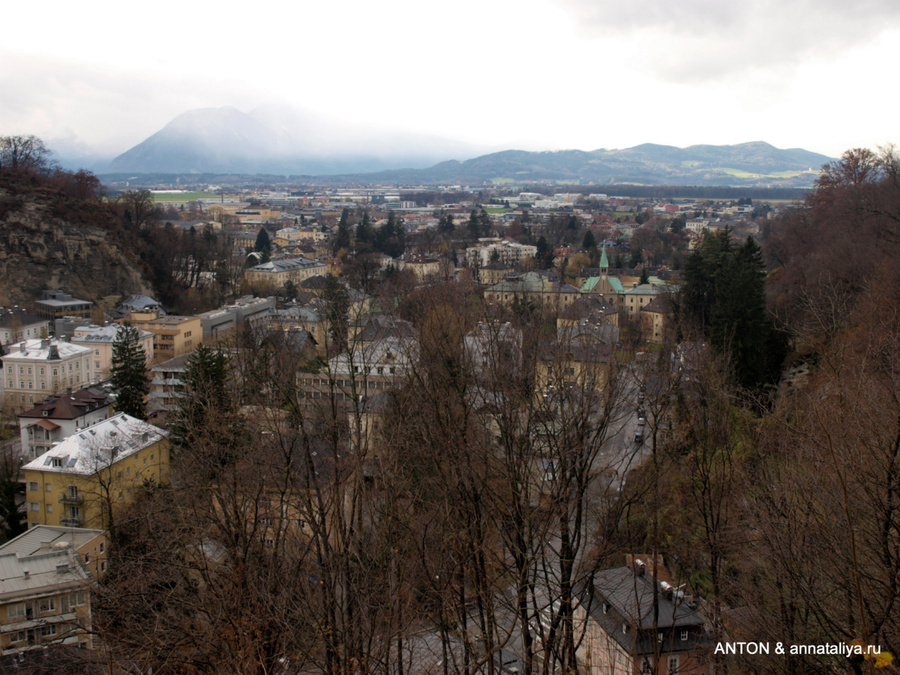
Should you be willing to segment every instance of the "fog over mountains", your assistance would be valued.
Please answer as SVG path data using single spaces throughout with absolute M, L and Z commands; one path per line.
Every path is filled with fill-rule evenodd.
M 196 109 L 179 115 L 162 129 L 112 161 L 106 172 L 163 173 L 213 173 L 250 174 L 255 173 L 311 175 L 345 173 L 360 173 L 398 168 L 423 168 L 452 157 L 471 157 L 479 152 L 474 147 L 447 139 L 353 126 L 283 106 L 263 106 L 247 114 L 231 107 Z
M 821 167 L 832 158 L 801 149 L 779 149 L 760 141 L 727 146 L 697 145 L 684 148 L 649 143 L 625 149 L 571 150 L 532 152 L 514 149 L 495 152 L 443 138 L 355 126 L 283 106 L 263 106 L 247 114 L 231 107 L 195 109 L 181 114 L 152 136 L 112 160 L 107 167 L 91 167 L 102 174 L 244 175 L 261 174 L 317 178 L 332 183 L 384 182 L 415 184 L 552 181 L 604 185 L 618 184 L 785 187 L 811 187 Z

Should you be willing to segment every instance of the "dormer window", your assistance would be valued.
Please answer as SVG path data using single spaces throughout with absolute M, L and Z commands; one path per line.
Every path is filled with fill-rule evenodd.
M 62 458 L 56 457 L 51 457 L 51 462 L 50 466 L 53 468 L 62 468 L 63 464 L 63 462 Z
M 42 412 L 43 417 L 48 417 L 49 415 L 49 410 L 45 409 Z

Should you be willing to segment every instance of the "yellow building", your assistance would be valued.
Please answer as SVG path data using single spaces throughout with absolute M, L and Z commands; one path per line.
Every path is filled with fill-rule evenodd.
M 38 524 L 75 527 L 108 527 L 107 511 L 128 504 L 144 484 L 161 484 L 169 479 L 169 446 L 166 431 L 120 412 L 112 417 L 89 426 L 69 437 L 44 454 L 24 466 L 22 470 L 25 478 L 28 527 Z
M 573 389 L 584 391 L 594 390 L 604 396 L 608 384 L 619 332 L 617 327 L 606 321 L 583 319 L 575 323 L 564 321 L 559 322 L 556 339 L 538 353 L 536 364 L 536 396 L 547 396 L 555 392 Z
M 203 335 L 201 318 L 197 316 L 182 316 L 170 315 L 157 317 L 147 321 L 138 321 L 132 317 L 132 322 L 142 330 L 148 331 L 154 334 L 153 343 L 154 359 L 164 361 L 191 352 L 201 344 Z
M 301 258 L 294 258 L 271 261 L 250 268 L 245 271 L 244 278 L 249 284 L 271 284 L 271 288 L 280 288 L 288 281 L 297 284 L 313 276 L 326 274 L 326 267 L 322 262 Z

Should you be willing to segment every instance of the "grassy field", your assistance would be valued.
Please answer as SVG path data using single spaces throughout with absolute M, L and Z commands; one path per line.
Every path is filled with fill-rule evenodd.
M 489 214 L 500 214 L 508 212 L 513 209 L 503 207 L 485 207 L 485 211 Z
M 202 199 L 215 199 L 220 198 L 219 194 L 212 192 L 190 192 L 164 193 L 152 193 L 154 202 L 159 203 L 170 203 L 179 204 Z
M 730 175 L 741 178 L 757 178 L 761 177 L 774 178 L 793 178 L 809 172 L 803 171 L 792 171 L 776 172 L 769 174 L 760 174 L 750 173 L 739 169 L 723 168 L 722 171 Z

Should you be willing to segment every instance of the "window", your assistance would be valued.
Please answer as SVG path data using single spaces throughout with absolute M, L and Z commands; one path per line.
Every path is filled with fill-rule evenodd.
M 670 657 L 668 660 L 668 671 L 669 675 L 676 675 L 679 671 L 679 657 Z
M 24 602 L 20 602 L 7 605 L 7 615 L 8 619 L 17 619 L 24 618 L 26 614 L 26 607 Z
M 663 632 L 658 632 L 658 642 L 661 643 L 662 643 L 664 639 L 664 635 Z
M 33 502 L 29 502 L 29 510 L 33 512 L 38 512 L 38 514 L 41 510 L 41 506 L 40 503 Z
M 47 513 L 53 513 L 53 509 L 52 504 L 47 504 Z
M 71 595 L 69 602 L 72 607 L 78 606 L 86 604 L 87 600 L 87 596 L 86 592 L 79 592 Z
M 681 641 L 687 641 L 689 636 L 689 631 L 687 630 L 682 630 L 681 633 Z
M 69 499 L 78 499 L 78 487 L 74 485 L 69 485 L 67 490 Z
M 26 640 L 26 631 L 18 631 L 10 634 L 10 644 L 24 643 Z
M 29 482 L 28 485 L 28 490 L 31 491 L 39 491 L 39 483 L 37 482 Z
M 41 615 L 55 611 L 56 607 L 55 597 L 47 597 L 41 599 L 39 606 Z
M 57 626 L 54 624 L 52 625 L 41 626 L 41 637 L 49 637 L 57 635 Z
M 52 492 L 52 484 L 46 482 L 45 487 L 46 492 Z

